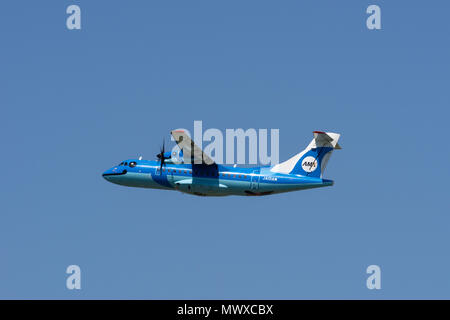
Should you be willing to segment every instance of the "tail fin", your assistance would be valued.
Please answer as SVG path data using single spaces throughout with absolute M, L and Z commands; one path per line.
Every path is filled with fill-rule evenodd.
M 334 149 L 341 149 L 338 142 L 340 134 L 328 132 L 314 131 L 314 137 L 305 150 L 286 161 L 276 165 L 271 170 L 272 172 L 301 175 L 305 176 L 322 178 L 322 176 L 328 161 Z

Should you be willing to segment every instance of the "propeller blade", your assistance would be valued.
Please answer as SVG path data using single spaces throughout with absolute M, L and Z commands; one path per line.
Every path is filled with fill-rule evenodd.
M 165 139 L 163 138 L 162 150 L 161 148 L 160 151 L 161 151 L 159 155 L 158 154 L 160 161 L 160 176 L 162 173 L 162 168 L 164 163 L 165 157 L 164 158 L 165 148 Z

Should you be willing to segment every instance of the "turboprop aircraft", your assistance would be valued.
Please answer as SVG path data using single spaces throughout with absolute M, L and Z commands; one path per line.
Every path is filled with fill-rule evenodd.
M 284 162 L 272 166 L 247 168 L 239 167 L 231 167 L 217 164 L 192 141 L 186 132 L 180 130 L 170 132 L 181 150 L 181 152 L 173 154 L 164 151 L 164 143 L 156 160 L 128 159 L 102 173 L 107 181 L 123 186 L 173 190 L 200 196 L 223 196 L 234 195 L 259 196 L 328 186 L 332 186 L 334 181 L 322 178 L 325 167 L 334 149 L 341 149 L 338 143 L 340 134 L 330 132 L 314 131 L 314 137 L 306 149 Z

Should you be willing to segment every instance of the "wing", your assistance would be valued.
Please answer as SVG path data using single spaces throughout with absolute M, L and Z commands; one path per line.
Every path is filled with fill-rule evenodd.
M 183 152 L 183 157 L 186 163 L 202 164 L 203 163 L 210 165 L 214 164 L 214 160 L 211 159 L 208 155 L 203 152 L 201 148 L 197 146 L 183 130 L 175 130 L 170 132 L 177 144 Z

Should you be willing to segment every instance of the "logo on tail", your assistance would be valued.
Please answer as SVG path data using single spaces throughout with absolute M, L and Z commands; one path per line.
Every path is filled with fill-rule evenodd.
M 317 159 L 311 156 L 308 156 L 304 158 L 302 162 L 302 167 L 304 171 L 309 173 L 315 171 L 317 168 Z

